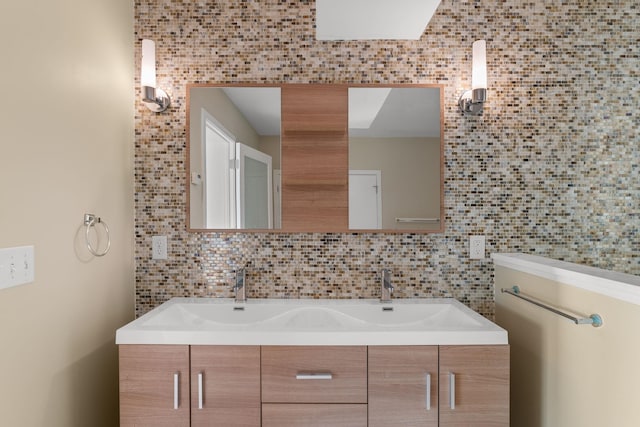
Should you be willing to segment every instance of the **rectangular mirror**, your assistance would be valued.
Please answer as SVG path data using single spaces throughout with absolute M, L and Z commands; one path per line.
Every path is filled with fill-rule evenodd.
M 190 230 L 227 230 L 231 229 L 264 230 L 280 228 L 280 153 L 281 89 L 276 87 L 190 85 L 188 89 L 187 123 L 188 133 L 188 213 Z
M 291 216 L 297 206 L 282 204 L 282 184 L 306 201 L 307 213 L 294 231 L 309 231 L 440 232 L 444 230 L 443 157 L 443 86 L 413 84 L 375 85 L 188 85 L 187 108 L 188 158 L 187 213 L 190 231 L 226 230 L 255 231 L 293 231 L 282 228 L 282 214 Z M 331 197 L 316 198 L 334 190 L 335 185 L 308 184 L 317 181 L 318 168 L 307 168 L 305 164 L 320 165 L 317 152 L 309 142 L 326 144 L 330 153 L 334 145 L 344 147 L 344 162 L 321 166 L 320 171 L 344 176 L 344 199 L 341 203 L 340 229 L 324 229 L 318 213 L 337 206 L 326 206 Z M 305 101 L 304 108 L 295 107 L 297 93 L 315 92 L 326 94 L 333 90 L 346 93 L 338 101 L 343 107 Z M 283 159 L 281 137 L 305 138 L 306 144 L 293 144 Z M 282 117 L 283 108 L 296 113 L 292 128 L 283 130 Z M 307 122 L 313 124 L 313 130 L 296 128 Z M 288 105 L 282 105 L 283 87 L 288 95 Z M 281 164 L 289 165 L 282 183 Z M 326 127 L 335 122 L 341 123 L 340 130 Z M 346 194 L 348 180 L 348 205 Z
M 377 86 L 349 87 L 349 230 L 437 232 L 443 230 L 443 196 L 442 183 L 443 151 L 443 87 L 431 85 L 400 85 L 384 87 Z

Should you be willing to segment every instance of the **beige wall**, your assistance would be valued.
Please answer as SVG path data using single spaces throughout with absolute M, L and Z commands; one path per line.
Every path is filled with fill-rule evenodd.
M 427 218 L 440 218 L 440 138 L 358 138 L 350 137 L 349 142 L 349 169 L 354 170 L 380 170 L 382 178 L 382 228 L 387 229 L 402 228 L 403 224 L 396 224 L 395 217 Z M 404 228 L 438 228 L 439 224 L 413 224 L 405 224 Z
M 640 342 L 638 330 L 640 323 L 640 307 L 635 305 L 525 273 L 502 267 L 496 266 L 496 322 L 508 330 L 511 347 L 511 390 L 512 425 L 520 427 L 557 427 L 564 426 L 599 427 L 607 426 L 632 427 L 640 425 L 640 407 L 638 403 L 638 385 L 640 381 Z M 568 320 L 507 294 L 501 294 L 500 289 L 518 285 L 523 292 L 561 308 L 586 316 L 597 312 L 604 320 L 604 325 L 598 329 L 588 325 L 576 325 Z
M 272 157 L 272 169 L 275 170 L 280 169 L 281 140 L 280 136 L 261 136 L 259 143 L 259 150 L 263 152 Z
M 0 79 L 3 83 L 0 124 L 0 247 L 35 245 L 35 283 L 0 291 L 0 425 L 25 427 L 113 426 L 117 424 L 117 355 L 114 330 L 133 318 L 134 284 L 133 245 L 133 2 L 129 0 L 75 0 L 63 1 L 6 1 L 0 3 Z M 82 244 L 82 221 L 84 212 L 95 213 L 103 218 L 111 229 L 112 245 L 110 253 L 102 258 L 92 258 Z

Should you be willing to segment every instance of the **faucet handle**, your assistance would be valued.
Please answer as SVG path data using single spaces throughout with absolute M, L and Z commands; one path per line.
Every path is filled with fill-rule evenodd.
M 391 303 L 391 295 L 394 289 L 391 280 L 391 270 L 387 268 L 383 268 L 381 272 L 380 279 L 381 291 L 380 303 Z
M 235 292 L 235 302 L 238 303 L 242 302 L 246 302 L 246 267 L 242 267 L 235 271 L 235 283 L 233 289 Z
M 232 270 L 232 272 L 234 275 L 232 282 L 231 290 L 235 290 L 243 286 L 245 281 L 246 281 L 246 267 L 240 267 L 240 268 Z

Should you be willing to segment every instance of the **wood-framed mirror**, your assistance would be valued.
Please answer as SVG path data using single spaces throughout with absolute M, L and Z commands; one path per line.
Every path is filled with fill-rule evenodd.
M 443 85 L 421 84 L 369 85 L 318 84 L 240 85 L 192 84 L 187 87 L 187 216 L 189 231 L 288 232 L 441 232 L 444 228 L 444 208 Z

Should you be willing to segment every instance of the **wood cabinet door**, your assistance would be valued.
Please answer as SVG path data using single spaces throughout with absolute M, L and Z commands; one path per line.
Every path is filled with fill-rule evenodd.
M 495 346 L 440 346 L 440 426 L 509 427 L 509 387 L 510 369 L 509 346 L 505 345 Z
M 210 426 L 258 427 L 261 423 L 260 372 L 260 346 L 191 346 L 191 422 L 193 427 Z
M 341 85 L 285 85 L 282 89 L 282 136 L 281 140 L 282 166 L 282 229 L 288 231 L 348 231 L 348 87 Z
M 189 387 L 189 345 L 119 345 L 120 425 L 125 426 L 173 427 L 190 426 Z
M 438 346 L 370 346 L 368 352 L 368 403 L 369 427 L 389 427 L 438 426 Z

